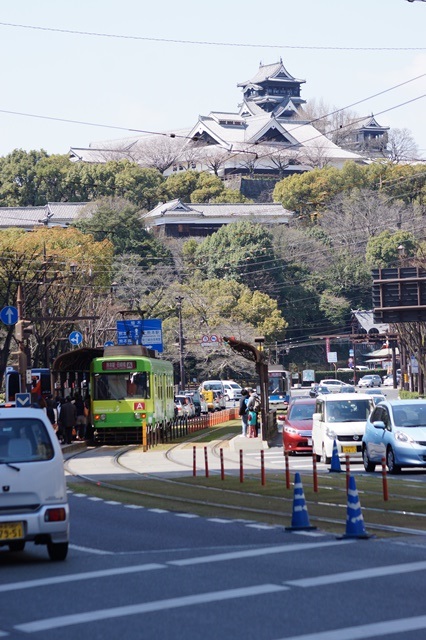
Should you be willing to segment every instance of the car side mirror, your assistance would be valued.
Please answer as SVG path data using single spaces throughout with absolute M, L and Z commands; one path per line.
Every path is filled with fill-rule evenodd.
M 386 428 L 385 423 L 382 421 L 374 421 L 373 424 L 374 427 L 378 429 L 382 429 L 385 430 Z
M 319 413 L 314 413 L 312 417 L 314 421 L 315 420 L 321 420 L 321 415 L 323 414 Z

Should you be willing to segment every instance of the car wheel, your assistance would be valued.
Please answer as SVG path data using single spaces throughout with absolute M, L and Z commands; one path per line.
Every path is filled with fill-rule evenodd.
M 49 558 L 53 561 L 65 561 L 68 551 L 68 543 L 57 543 L 49 542 L 47 546 Z
M 400 473 L 401 469 L 401 467 L 395 463 L 395 456 L 392 448 L 390 447 L 389 447 L 386 454 L 386 461 L 389 473 L 392 474 L 396 474 Z
M 10 552 L 21 552 L 24 550 L 25 546 L 25 541 L 23 540 L 18 540 L 16 541 L 11 542 L 8 544 Z
M 326 453 L 324 445 L 322 449 L 321 462 L 325 464 L 330 464 L 331 462 L 331 457 L 327 457 Z
M 364 447 L 362 454 L 365 471 L 370 472 L 374 472 L 376 467 L 376 464 L 370 461 L 368 457 L 367 449 L 368 448 Z
M 321 462 L 321 456 L 319 454 L 315 454 L 316 460 L 317 462 Z

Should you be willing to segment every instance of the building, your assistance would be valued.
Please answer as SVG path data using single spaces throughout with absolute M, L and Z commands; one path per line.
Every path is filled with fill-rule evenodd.
M 47 226 L 46 227 L 60 226 L 65 227 L 74 222 L 77 217 L 84 211 L 88 212 L 93 204 L 86 202 L 60 202 L 58 203 L 49 203 L 43 206 L 25 207 L 0 207 L 0 229 L 5 229 L 11 227 L 18 227 L 30 231 L 37 227 Z
M 368 122 L 363 122 L 359 133 L 351 132 L 350 138 L 353 150 L 339 147 L 316 129 L 303 113 L 302 107 L 305 102 L 301 97 L 301 86 L 305 81 L 293 77 L 285 68 L 281 60 L 275 64 L 261 65 L 252 78 L 237 85 L 242 88 L 243 100 L 235 112 L 212 111 L 207 115 L 200 115 L 192 129 L 158 135 L 133 136 L 128 138 L 90 143 L 88 148 L 70 148 L 70 158 L 75 161 L 90 162 L 103 162 L 113 159 L 127 158 L 144 166 L 157 166 L 165 176 L 181 171 L 191 170 L 208 171 L 224 177 L 237 174 L 274 176 L 277 180 L 289 175 L 328 165 L 340 168 L 348 159 L 363 164 L 369 160 L 355 151 L 364 149 L 365 144 L 385 134 L 387 127 L 380 127 L 372 116 Z M 162 162 L 155 162 L 155 152 Z
M 161 203 L 149 212 L 142 214 L 141 218 L 147 229 L 154 232 L 161 237 L 184 237 L 195 236 L 204 237 L 210 235 L 226 224 L 248 220 L 252 222 L 272 225 L 283 224 L 288 225 L 293 213 L 284 209 L 280 203 L 235 204 L 191 203 L 184 203 L 177 199 L 166 203 Z

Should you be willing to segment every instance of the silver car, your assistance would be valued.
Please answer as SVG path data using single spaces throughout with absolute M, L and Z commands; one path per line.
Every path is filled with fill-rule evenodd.
M 362 451 L 364 466 L 367 471 L 372 472 L 384 457 L 390 474 L 400 473 L 402 467 L 426 467 L 426 400 L 414 400 L 395 400 L 383 401 L 375 407 L 367 421 L 364 435 L 362 441 Z
M 382 381 L 379 375 L 375 374 L 364 375 L 359 381 L 358 384 L 359 387 L 370 387 L 368 388 L 376 387 L 380 387 L 382 383 Z

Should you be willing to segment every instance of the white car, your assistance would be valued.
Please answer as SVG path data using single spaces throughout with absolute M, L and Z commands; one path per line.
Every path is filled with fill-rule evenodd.
M 57 436 L 43 409 L 29 408 L 0 408 L 0 468 L 1 478 L 0 503 L 0 546 L 8 546 L 11 552 L 22 552 L 27 542 L 46 545 L 50 559 L 54 561 L 64 561 L 67 555 L 69 540 L 69 511 L 62 453 Z
M 241 386 L 233 381 L 229 380 L 224 380 L 223 383 L 225 400 L 240 400 L 241 396 L 242 388 Z
M 343 391 L 345 387 L 351 386 L 346 383 L 336 379 L 324 379 L 320 381 L 319 385 L 324 387 L 324 386 L 328 388 L 331 392 L 339 392 Z
M 362 388 L 363 387 L 380 387 L 382 383 L 382 381 L 379 375 L 375 374 L 368 374 L 370 375 L 365 375 L 361 377 L 358 383 L 358 387 Z

